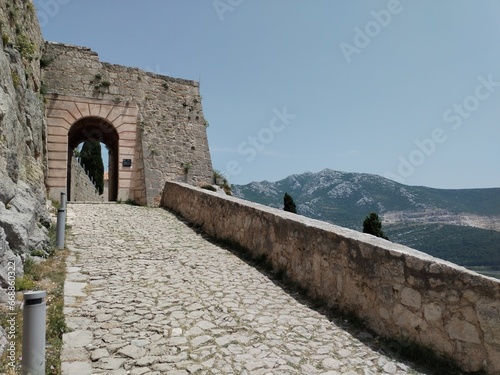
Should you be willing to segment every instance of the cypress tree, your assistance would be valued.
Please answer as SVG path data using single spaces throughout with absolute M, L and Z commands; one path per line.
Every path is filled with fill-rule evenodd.
M 378 215 L 374 212 L 371 212 L 365 219 L 363 223 L 363 233 L 367 233 L 375 236 L 383 238 L 388 240 L 388 238 L 384 233 L 382 229 L 382 224 L 380 219 Z
M 101 147 L 100 142 L 96 141 L 85 141 L 81 150 L 80 153 L 81 162 L 87 172 L 92 178 L 96 187 L 98 190 L 99 194 L 102 194 L 104 190 L 104 167 L 101 152 Z
M 288 212 L 297 213 L 296 209 L 296 205 L 292 197 L 287 193 L 285 193 L 284 198 L 284 210 Z

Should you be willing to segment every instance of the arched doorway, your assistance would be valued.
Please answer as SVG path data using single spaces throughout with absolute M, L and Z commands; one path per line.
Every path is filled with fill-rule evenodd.
M 119 152 L 119 138 L 118 133 L 113 125 L 104 119 L 99 117 L 89 116 L 76 121 L 71 127 L 68 133 L 67 184 L 67 196 L 69 201 L 73 200 L 73 196 L 71 190 L 71 163 L 74 150 L 82 143 L 86 141 L 97 141 L 106 145 L 108 152 L 108 157 L 109 161 L 108 168 L 108 174 L 109 178 L 108 187 L 108 201 L 116 201 L 118 196 Z

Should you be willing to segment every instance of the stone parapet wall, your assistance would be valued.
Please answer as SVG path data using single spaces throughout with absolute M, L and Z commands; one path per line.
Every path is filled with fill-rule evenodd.
M 95 187 L 85 170 L 75 157 L 73 156 L 71 166 L 71 176 L 72 174 L 71 185 L 72 183 L 71 190 L 74 201 L 89 201 L 93 202 L 98 201 L 104 201 L 103 195 L 99 195 Z
M 500 281 L 482 276 L 458 266 L 404 246 L 358 232 L 232 197 L 226 197 L 181 183 L 167 182 L 163 192 L 161 206 L 178 213 L 190 222 L 200 226 L 208 235 L 243 246 L 255 257 L 265 256 L 275 270 L 284 272 L 287 277 L 305 289 L 310 297 L 319 299 L 347 313 L 353 313 L 365 321 L 372 330 L 386 337 L 420 344 L 431 349 L 440 356 L 451 359 L 465 371 L 477 371 L 484 368 L 489 374 L 500 374 Z

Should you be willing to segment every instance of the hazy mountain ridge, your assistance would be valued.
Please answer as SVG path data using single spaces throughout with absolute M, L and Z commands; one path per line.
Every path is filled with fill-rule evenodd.
M 425 187 L 404 185 L 376 175 L 342 172 L 326 169 L 316 173 L 308 172 L 289 176 L 277 182 L 262 181 L 243 185 L 233 185 L 233 194 L 238 197 L 282 209 L 284 192 L 288 192 L 294 199 L 299 214 L 361 231 L 364 218 L 372 211 L 376 212 L 382 217 L 384 227 L 388 233 L 393 235 L 393 240 L 430 253 L 446 253 L 445 244 L 438 240 L 440 235 L 449 239 L 450 247 L 462 247 L 455 252 L 460 254 L 461 263 L 478 263 L 470 259 L 463 261 L 469 252 L 473 256 L 476 244 L 480 248 L 487 248 L 486 254 L 498 254 L 497 259 L 487 258 L 500 265 L 500 248 L 494 244 L 500 242 L 500 188 L 482 189 L 437 189 Z M 448 260 L 457 261 L 453 256 L 451 248 Z M 471 236 L 477 240 L 474 244 L 468 241 Z M 467 233 L 467 238 L 462 238 L 461 233 Z M 471 228 L 461 232 L 460 227 Z
M 251 183 L 246 185 L 233 185 L 234 195 L 246 199 L 279 208 L 283 205 L 282 199 L 285 191 L 292 195 L 301 213 L 355 229 L 359 229 L 363 218 L 371 211 L 375 211 L 391 224 L 408 222 L 415 223 L 441 223 L 459 225 L 477 226 L 483 228 L 500 230 L 500 188 L 451 190 L 409 186 L 398 183 L 376 175 L 341 172 L 326 169 L 316 173 L 307 172 L 299 175 L 292 175 L 282 180 L 275 182 L 264 181 Z M 343 217 L 349 211 L 351 217 Z

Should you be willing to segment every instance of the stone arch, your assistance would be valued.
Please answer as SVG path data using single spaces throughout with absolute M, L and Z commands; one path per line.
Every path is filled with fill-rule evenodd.
M 128 102 L 117 102 L 95 98 L 70 97 L 57 94 L 49 94 L 46 99 L 47 142 L 48 158 L 48 170 L 46 183 L 51 199 L 59 200 L 61 192 L 68 192 L 70 179 L 68 172 L 68 166 L 71 162 L 72 151 L 82 140 L 94 138 L 107 145 L 110 149 L 113 170 L 116 175 L 111 177 L 115 184 L 110 195 L 111 200 L 122 199 L 122 200 L 135 199 L 135 190 L 143 184 L 138 177 L 137 168 L 139 151 L 141 147 L 138 141 L 137 128 L 138 106 Z M 130 163 L 124 163 L 125 159 Z
M 99 117 L 89 116 L 76 121 L 69 130 L 68 135 L 68 154 L 67 177 L 67 194 L 68 200 L 73 200 L 74 192 L 71 191 L 71 170 L 71 160 L 74 150 L 81 143 L 87 141 L 97 141 L 106 145 L 108 149 L 109 161 L 109 181 L 108 196 L 105 200 L 112 201 L 116 201 L 118 196 L 119 166 L 118 167 L 119 144 L 119 137 L 118 133 L 112 124 L 106 120 Z

